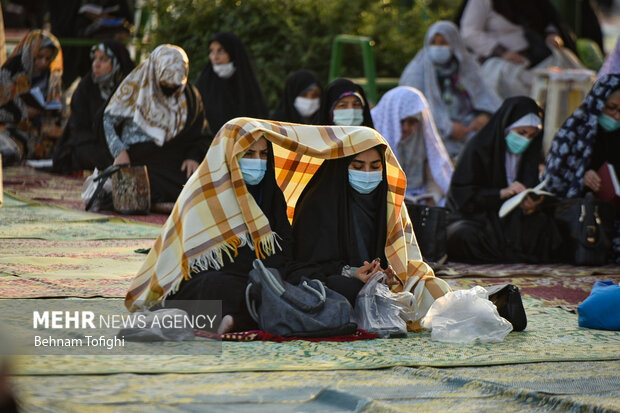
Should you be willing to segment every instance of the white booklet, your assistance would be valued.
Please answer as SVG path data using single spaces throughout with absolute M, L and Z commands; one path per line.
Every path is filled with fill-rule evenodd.
M 543 190 L 544 187 L 547 181 L 545 180 L 533 188 L 529 188 L 522 192 L 513 196 L 505 201 L 502 205 L 499 211 L 499 217 L 502 218 L 509 214 L 513 210 L 520 205 L 524 198 L 529 194 L 535 194 L 538 196 L 544 195 L 547 196 L 555 196 L 554 194 Z
M 28 105 L 37 109 L 44 110 L 62 110 L 62 103 L 58 100 L 51 100 L 50 102 L 46 102 L 42 92 L 40 88 L 36 87 L 19 96 Z

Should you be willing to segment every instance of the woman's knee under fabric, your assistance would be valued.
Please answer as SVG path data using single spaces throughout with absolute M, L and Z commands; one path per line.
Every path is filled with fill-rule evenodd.
M 193 315 L 201 314 L 205 311 L 204 301 L 218 300 L 222 302 L 222 316 L 231 315 L 234 320 L 233 331 L 245 331 L 259 328 L 251 317 L 246 307 L 245 295 L 248 279 L 218 271 L 209 270 L 193 274 L 190 280 L 183 281 L 177 292 L 169 296 L 166 300 L 166 307 L 181 308 Z M 180 300 L 185 302 L 175 305 Z
M 187 179 L 186 173 L 180 169 L 183 161 L 183 154 L 178 153 L 178 148 L 167 146 L 160 147 L 151 142 L 146 142 L 132 145 L 129 152 L 132 165 L 146 165 L 148 172 L 151 191 L 151 199 L 153 203 L 162 202 L 174 202 L 178 197 Z
M 462 220 L 453 223 L 447 227 L 447 253 L 450 260 L 466 262 L 493 262 L 501 260 L 502 253 L 497 247 L 493 247 L 486 233 L 484 226 L 474 221 Z

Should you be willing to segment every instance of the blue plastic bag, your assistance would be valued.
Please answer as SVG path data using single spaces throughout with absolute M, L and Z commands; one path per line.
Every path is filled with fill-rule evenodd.
M 588 328 L 606 330 L 620 330 L 620 285 L 616 285 L 611 281 L 597 281 L 594 285 L 589 297 L 578 306 L 578 322 L 579 326 Z

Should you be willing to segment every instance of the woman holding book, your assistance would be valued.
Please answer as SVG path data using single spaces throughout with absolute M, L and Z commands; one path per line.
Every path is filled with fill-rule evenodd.
M 581 105 L 564 123 L 554 138 L 546 163 L 547 189 L 561 199 L 582 197 L 588 190 L 597 193 L 604 190 L 602 176 L 604 169 L 615 170 L 616 177 L 620 167 L 620 74 L 608 74 L 599 79 Z M 620 219 L 615 219 L 615 235 L 613 241 L 613 258 L 616 262 L 620 261 Z
M 448 194 L 447 206 L 451 211 L 451 223 L 448 228 L 448 255 L 451 260 L 475 263 L 526 262 L 530 264 L 555 261 L 561 240 L 553 219 L 552 211 L 547 205 L 545 196 L 526 195 L 516 208 L 501 218 L 499 212 L 505 201 L 539 184 L 539 173 L 542 160 L 542 110 L 532 99 L 525 97 L 508 98 L 485 127 L 466 145 L 456 166 Z
M 10 57 L 0 69 L 0 124 L 5 125 L 11 138 L 0 138 L 6 141 L 0 144 L 2 154 L 11 152 L 11 161 L 16 162 L 25 157 L 45 157 L 50 155 L 52 144 L 63 131 L 58 125 L 60 118 L 62 87 L 63 60 L 59 41 L 51 33 L 41 30 L 33 30 L 26 35 L 17 46 Z

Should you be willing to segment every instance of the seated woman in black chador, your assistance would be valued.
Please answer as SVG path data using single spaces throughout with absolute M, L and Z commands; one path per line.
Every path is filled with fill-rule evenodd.
M 211 129 L 215 134 L 228 121 L 237 117 L 250 117 L 263 119 L 268 116 L 267 105 L 262 90 L 252 67 L 250 59 L 242 40 L 235 34 L 231 32 L 220 32 L 211 37 L 209 41 L 209 60 L 196 82 L 196 86 L 200 93 L 204 104 L 205 112 Z
M 351 126 L 360 126 L 374 127 L 367 98 L 362 87 L 347 79 L 339 78 L 330 83 L 327 88 L 323 97 L 319 114 L 319 124 L 324 125 Z
M 447 206 L 451 211 L 451 223 L 448 228 L 448 257 L 452 260 L 476 263 L 515 262 L 538 263 L 555 261 L 561 240 L 553 220 L 552 212 L 542 196 L 536 200 L 527 195 L 519 206 L 502 219 L 498 213 L 504 201 L 521 192 L 538 184 L 540 167 L 542 161 L 542 110 L 532 99 L 524 97 L 508 98 L 485 127 L 466 145 L 457 164 L 449 190 Z
M 366 281 L 376 272 L 385 267 L 384 272 L 391 276 L 395 275 L 391 267 L 386 263 L 385 250 L 387 232 L 386 211 L 387 182 L 381 147 L 376 147 L 349 157 L 325 161 L 302 193 L 297 204 L 293 221 L 294 255 L 296 259 L 318 265 L 328 287 L 342 294 L 354 305 L 356 297 Z
M 233 261 L 228 261 L 218 270 L 210 269 L 192 274 L 189 280 L 182 281 L 178 290 L 166 299 L 167 307 L 175 307 L 174 300 L 221 300 L 224 318 L 220 327 L 220 333 L 231 331 L 244 331 L 259 328 L 248 312 L 245 299 L 245 292 L 253 262 L 256 258 L 255 252 L 247 246 L 237 249 L 238 254 Z M 272 145 L 263 137 L 255 142 L 239 161 L 240 166 L 247 189 L 267 218 L 271 229 L 279 235 L 278 244 L 283 248 L 272 255 L 266 257 L 263 262 L 266 267 L 281 269 L 284 273 L 292 267 L 290 246 L 292 238 L 291 227 L 286 214 L 287 205 L 282 192 L 276 183 Z M 189 312 L 198 312 L 186 307 Z
M 101 118 L 103 109 L 108 99 L 122 80 L 135 66 L 124 44 L 114 40 L 106 40 L 91 48 L 92 70 L 80 82 L 71 99 L 71 114 L 62 138 L 57 147 L 54 156 L 53 163 L 55 171 L 67 173 L 79 170 L 99 168 L 101 170 L 113 162 L 105 143 L 97 138 L 96 125 L 101 124 L 96 120 Z
M 108 147 L 116 165 L 127 164 L 134 166 L 146 165 L 148 169 L 152 203 L 175 202 L 187 180 L 202 161 L 209 146 L 211 138 L 199 93 L 187 80 L 189 71 L 189 60 L 184 50 L 175 45 L 159 45 L 144 62 L 133 70 L 120 84 L 108 102 L 103 115 L 103 128 Z
M 271 120 L 286 122 L 305 124 L 318 124 L 318 112 L 320 108 L 321 87 L 317 76 L 312 72 L 308 70 L 300 70 L 293 73 L 287 78 L 283 95 L 281 101 L 276 109 L 270 116 Z

